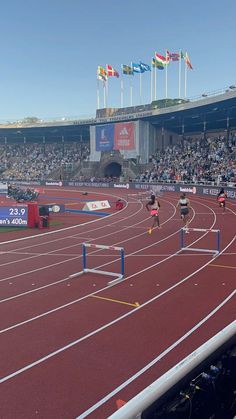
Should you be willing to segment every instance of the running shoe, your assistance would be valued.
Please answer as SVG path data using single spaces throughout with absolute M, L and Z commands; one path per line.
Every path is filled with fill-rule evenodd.
M 150 227 L 148 230 L 148 231 L 149 236 L 152 232 L 152 229 Z

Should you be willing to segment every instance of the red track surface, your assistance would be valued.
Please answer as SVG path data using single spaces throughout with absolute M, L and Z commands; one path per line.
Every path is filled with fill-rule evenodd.
M 162 230 L 155 230 L 151 236 L 146 234 L 151 221 L 143 203 L 130 197 L 128 207 L 107 217 L 95 219 L 94 215 L 78 215 L 71 218 L 77 225 L 70 229 L 72 221 L 58 231 L 51 229 L 47 232 L 23 231 L 21 236 L 36 236 L 18 241 L 19 233 L 1 234 L 0 277 L 0 346 L 1 350 L 0 371 L 1 392 L 0 399 L 0 417 L 5 419 L 54 418 L 74 418 L 79 417 L 106 418 L 116 410 L 116 399 L 127 401 L 199 346 L 235 319 L 235 295 L 236 253 L 235 230 L 236 205 L 230 201 L 224 216 L 213 199 L 191 196 L 191 202 L 193 209 L 191 227 L 221 229 L 221 254 L 213 259 L 211 255 L 198 252 L 180 253 L 180 229 L 182 225 L 175 207 L 178 197 L 174 194 L 167 194 L 160 198 Z M 125 280 L 111 287 L 106 286 L 111 277 L 88 273 L 72 279 L 68 276 L 82 269 L 81 244 L 85 241 L 98 244 L 122 246 L 125 250 Z M 89 265 L 103 270 L 116 272 L 120 269 L 117 254 L 90 249 Z M 202 248 L 214 247 L 216 238 L 213 233 L 192 233 L 186 236 L 187 246 L 197 240 L 193 247 Z M 115 201 L 115 190 L 89 191 L 88 199 L 110 199 Z M 82 198 L 81 191 L 51 189 L 47 191 L 48 196 L 73 197 Z M 118 190 L 119 195 L 127 198 L 127 192 Z

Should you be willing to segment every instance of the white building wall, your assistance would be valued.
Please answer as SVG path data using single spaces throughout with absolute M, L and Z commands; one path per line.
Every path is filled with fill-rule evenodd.
M 171 136 L 172 136 L 172 143 L 175 144 L 179 141 L 179 136 L 176 134 L 169 131 L 163 130 L 159 128 L 158 129 L 148 121 L 139 120 L 134 122 L 135 144 L 135 148 L 132 150 L 120 150 L 121 155 L 126 159 L 137 158 L 140 163 L 144 164 L 149 162 L 149 157 L 156 152 L 157 149 L 161 150 L 169 145 Z M 90 126 L 90 162 L 99 162 L 101 158 L 101 151 L 96 151 L 96 126 Z
M 101 158 L 101 151 L 96 151 L 96 141 L 95 130 L 95 126 L 90 126 L 90 161 L 93 162 L 99 162 Z

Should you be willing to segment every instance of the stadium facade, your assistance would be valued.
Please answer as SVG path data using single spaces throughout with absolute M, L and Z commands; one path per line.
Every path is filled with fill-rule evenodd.
M 41 121 L 35 124 L 15 123 L 0 126 L 0 144 L 27 143 L 50 143 L 55 142 L 60 143 L 75 142 L 79 144 L 90 143 L 90 161 L 85 163 L 84 173 L 88 175 L 97 174 L 102 177 L 108 175 L 120 176 L 125 169 L 127 177 L 135 169 L 131 162 L 135 162 L 135 166 L 148 164 L 150 157 L 158 149 L 163 149 L 178 142 L 180 138 L 213 135 L 217 133 L 229 137 L 236 129 L 236 90 L 233 85 L 230 90 L 216 96 L 202 98 L 194 102 L 178 101 L 171 106 L 166 102 L 167 107 L 158 108 L 155 103 L 131 108 L 98 110 L 96 118 L 79 120 L 46 122 Z

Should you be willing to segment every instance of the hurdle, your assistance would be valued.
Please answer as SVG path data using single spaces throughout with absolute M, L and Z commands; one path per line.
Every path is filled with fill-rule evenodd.
M 69 276 L 69 278 L 73 278 L 81 275 L 85 273 L 93 273 L 110 276 L 117 278 L 113 280 L 108 282 L 107 285 L 112 285 L 119 282 L 123 279 L 125 274 L 124 269 L 124 259 L 125 257 L 124 248 L 115 246 L 109 246 L 96 244 L 86 243 L 82 243 L 82 248 L 83 266 L 83 270 L 79 272 L 73 274 Z M 120 255 L 120 273 L 111 272 L 107 271 L 100 270 L 93 268 L 92 269 L 87 267 L 87 248 L 100 249 L 105 249 L 118 251 Z
M 151 184 L 150 187 L 150 191 L 148 192 L 152 194 L 153 193 L 158 197 L 164 196 L 163 195 L 163 190 L 162 185 L 155 185 Z
M 214 229 L 192 228 L 184 227 L 180 229 L 180 245 L 181 251 L 189 251 L 211 253 L 212 253 L 214 258 L 215 257 L 220 253 L 220 230 L 216 229 Z M 184 238 L 186 232 L 192 232 L 190 231 L 195 232 L 214 233 L 216 233 L 216 248 L 214 249 L 198 248 L 188 247 L 185 246 L 185 242 Z

